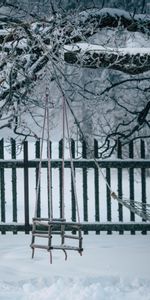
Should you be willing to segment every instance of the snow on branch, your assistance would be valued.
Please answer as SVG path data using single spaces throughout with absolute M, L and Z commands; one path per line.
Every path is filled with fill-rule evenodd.
M 150 44 L 142 45 L 143 48 L 121 48 L 120 44 L 116 46 L 115 40 L 113 45 L 107 44 L 107 41 L 103 43 L 104 28 L 111 28 L 115 35 L 117 31 L 121 35 L 123 31 L 138 32 L 138 36 L 144 36 L 143 41 L 149 38 L 150 18 L 144 15 L 132 15 L 122 10 L 114 9 L 90 9 L 82 12 L 76 11 L 62 14 L 58 14 L 40 19 L 35 17 L 30 19 L 21 20 L 13 15 L 5 15 L 0 14 L 0 104 L 1 110 L 0 123 L 2 121 L 2 126 L 9 126 L 10 120 L 14 119 L 16 123 L 16 115 L 22 104 L 24 110 L 24 102 L 29 104 L 37 88 L 43 87 L 47 76 L 49 83 L 54 80 L 57 86 L 60 80 L 68 84 L 67 88 L 70 93 L 70 86 L 72 89 L 72 77 L 67 76 L 64 70 L 67 64 L 80 67 L 79 72 L 86 68 L 105 68 L 117 70 L 131 75 L 142 74 L 150 69 Z M 92 45 L 91 40 L 95 39 L 95 34 L 98 34 L 99 39 L 98 43 L 102 45 Z M 86 97 L 85 89 L 82 84 L 80 94 Z M 5 119 L 1 115 L 6 115 L 8 121 L 5 125 Z M 14 114 L 9 114 L 11 108 Z M 108 91 L 108 86 L 103 91 Z M 32 110 L 32 102 L 30 105 Z M 96 79 L 92 78 L 93 82 Z
M 150 18 L 148 15 L 140 14 L 134 14 L 134 15 L 124 10 L 109 8 L 104 8 L 100 10 L 98 9 L 94 9 L 88 10 L 79 14 L 80 22 L 85 24 L 92 23 L 95 25 L 96 21 L 99 26 L 99 28 L 110 27 L 115 27 L 122 26 L 130 31 L 138 31 L 145 32 L 145 29 L 150 29 Z
M 121 71 L 133 75 L 143 73 L 150 70 L 150 48 L 138 48 L 140 49 L 132 48 L 122 48 L 116 49 L 99 46 L 93 45 L 89 45 L 85 43 L 80 43 L 74 46 L 66 46 L 64 56 L 65 61 L 70 64 L 77 65 L 88 68 L 108 68 Z
M 79 14 L 75 20 L 75 24 L 79 29 L 78 33 L 74 34 L 72 41 L 74 40 L 74 42 L 79 42 L 83 40 L 83 35 L 85 39 L 86 38 L 87 38 L 98 32 L 104 28 L 114 28 L 121 27 L 131 32 L 135 32 L 148 33 L 150 29 L 150 17 L 146 15 L 133 15 L 123 10 L 110 8 L 105 8 L 101 9 L 91 9 L 84 11 L 80 13 Z

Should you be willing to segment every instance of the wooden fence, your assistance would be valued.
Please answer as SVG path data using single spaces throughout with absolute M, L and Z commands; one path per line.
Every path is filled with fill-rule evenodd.
M 30 211 L 30 207 L 33 202 L 30 192 L 30 170 L 34 170 L 35 184 L 36 186 L 38 174 L 40 151 L 40 141 L 35 141 L 35 157 L 30 160 L 31 144 L 26 141 L 22 144 L 21 159 L 17 155 L 17 148 L 15 140 L 10 140 L 9 155 L 5 155 L 6 147 L 3 138 L 0 142 L 0 230 L 3 235 L 8 231 L 12 231 L 14 234 L 21 230 L 28 234 L 32 228 L 31 220 L 33 212 Z M 82 206 L 82 228 L 85 234 L 89 231 L 94 231 L 98 234 L 102 231 L 106 231 L 110 234 L 114 231 L 119 231 L 120 235 L 129 230 L 134 235 L 136 231 L 140 231 L 144 234 L 150 230 L 150 223 L 136 217 L 134 213 L 129 211 L 129 217 L 128 221 L 124 220 L 124 209 L 121 204 L 115 203 L 118 214 L 117 219 L 113 220 L 112 212 L 114 203 L 113 202 L 110 191 L 104 179 L 100 178 L 100 174 L 96 165 L 93 159 L 87 159 L 87 150 L 85 142 L 80 146 L 81 156 L 76 159 L 76 146 L 73 140 L 71 146 L 75 172 L 80 169 L 80 178 L 82 178 L 82 185 L 80 182 L 80 189 L 82 186 L 82 197 L 80 205 Z M 137 200 L 135 183 L 136 171 L 138 173 L 140 193 L 138 193 L 138 198 L 141 203 L 145 203 L 149 201 L 150 189 L 150 181 L 146 174 L 147 170 L 150 169 L 150 159 L 145 159 L 145 148 L 144 141 L 141 141 L 140 147 L 141 155 L 140 159 L 134 159 L 134 145 L 132 141 L 129 146 L 129 158 L 122 159 L 122 148 L 120 144 L 118 146 L 118 159 L 109 159 L 97 160 L 100 167 L 103 171 L 107 182 L 111 185 L 114 176 L 116 176 L 116 187 L 119 198 L 124 195 L 123 185 L 124 183 L 124 172 L 126 172 L 128 179 L 128 196 L 131 201 Z M 58 157 L 53 159 L 53 151 L 51 150 L 51 164 L 52 170 L 58 170 L 59 178 L 57 184 L 57 188 L 59 196 L 59 202 L 58 209 L 61 217 L 62 193 L 62 179 L 61 175 L 62 167 L 62 141 L 60 141 L 58 147 Z M 72 180 L 70 180 L 70 220 L 76 221 L 76 211 L 74 195 L 73 191 Z M 90 215 L 89 196 L 90 191 L 88 173 L 91 172 L 93 194 L 90 199 L 90 203 L 94 208 L 94 219 L 90 220 L 89 215 Z M 7 206 L 8 198 L 10 198 L 12 207 L 11 214 L 11 220 L 7 221 Z M 94 140 L 94 157 L 98 158 L 98 142 Z M 38 216 L 41 216 L 42 204 L 41 196 L 39 195 Z M 47 170 L 47 158 L 42 158 L 42 170 Z M 6 192 L 7 178 L 7 170 L 9 170 L 11 181 Z M 70 169 L 70 160 L 65 158 L 65 169 Z M 18 207 L 22 201 L 22 213 L 21 221 L 19 221 L 20 212 Z M 22 170 L 23 174 L 22 179 L 17 175 L 18 170 Z M 18 193 L 22 193 L 22 197 L 18 198 Z M 105 188 L 101 188 L 102 182 Z M 77 189 L 78 191 L 78 182 Z

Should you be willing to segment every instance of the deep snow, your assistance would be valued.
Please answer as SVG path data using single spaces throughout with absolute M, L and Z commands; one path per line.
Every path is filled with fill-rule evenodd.
M 138 233 L 134 236 L 126 233 L 122 235 L 115 233 L 108 235 L 104 232 L 96 236 L 94 232 L 84 236 L 83 242 L 84 250 L 82 257 L 72 251 L 68 255 L 68 259 L 66 263 L 63 252 L 59 251 L 53 251 L 53 264 L 49 265 L 49 253 L 44 250 L 36 250 L 34 260 L 31 259 L 31 250 L 29 246 L 31 242 L 31 236 L 20 233 L 14 236 L 11 232 L 5 235 L 0 235 L 0 300 L 48 300 L 52 299 L 57 300 L 140 300 L 150 300 L 150 234 L 146 235 Z M 7 213 L 6 218 L 8 222 L 12 220 L 12 201 L 10 193 L 11 187 L 11 173 L 9 169 L 5 174 L 7 180 L 5 188 L 7 203 L 6 202 Z M 24 201 L 22 193 L 23 187 L 23 174 L 18 170 L 17 194 L 18 192 L 18 222 L 23 221 L 23 205 Z M 89 198 L 88 208 L 90 221 L 94 220 L 94 216 L 93 193 L 93 172 L 89 171 L 88 176 L 89 188 L 88 192 Z M 33 215 L 34 206 L 35 200 L 35 170 L 29 172 L 30 180 L 30 219 Z M 106 191 L 105 181 L 100 177 L 100 193 L 101 221 L 106 221 L 106 204 L 101 195 L 105 195 Z M 65 174 L 67 184 L 65 192 L 67 201 L 66 206 L 67 210 L 66 215 L 70 218 L 71 209 L 69 204 L 70 202 L 70 173 L 66 169 Z M 78 180 L 78 193 L 80 205 L 83 204 L 82 197 L 82 175 L 80 171 L 75 174 Z M 59 199 L 58 190 L 58 174 L 54 170 L 53 179 L 53 192 L 55 197 Z M 141 194 L 140 177 L 138 172 L 135 177 L 135 185 L 136 197 L 140 200 Z M 41 191 L 42 199 L 47 202 L 45 195 L 46 174 L 43 169 Z M 124 175 L 123 189 L 124 196 L 128 196 L 128 175 L 127 171 Z M 112 219 L 118 221 L 118 207 L 116 202 L 112 203 Z M 129 222 L 130 212 L 126 209 L 124 209 L 124 217 L 125 221 Z M 116 174 L 113 173 L 112 187 L 116 192 Z M 149 195 L 149 177 L 147 179 L 147 195 Z M 59 205 L 59 201 L 55 204 L 57 213 Z M 41 203 L 44 207 L 46 203 Z M 136 217 L 137 222 L 140 217 Z M 148 202 L 150 197 L 147 197 Z
M 0 268 L 0 299 L 3 300 L 45 300 L 52 299 L 61 300 L 65 299 L 72 300 L 103 300 L 107 299 L 111 300 L 150 300 L 150 236 L 138 234 L 134 236 L 127 234 L 122 236 L 117 233 L 112 235 L 103 234 L 99 235 L 91 234 L 84 236 L 84 250 L 82 258 L 76 253 L 72 252 L 68 253 L 68 260 L 65 262 L 63 252 L 59 251 L 53 252 L 53 264 L 49 265 L 49 255 L 47 251 L 43 250 L 36 250 L 34 259 L 31 259 L 31 251 L 30 246 L 31 236 L 23 234 L 13 235 L 10 233 L 4 236 L 0 235 L 0 251 L 1 255 Z

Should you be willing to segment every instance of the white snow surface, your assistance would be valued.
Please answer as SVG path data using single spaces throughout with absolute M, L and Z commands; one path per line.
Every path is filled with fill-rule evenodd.
M 68 251 L 68 258 L 66 262 L 63 251 L 57 250 L 53 250 L 53 264 L 49 264 L 49 253 L 45 250 L 36 249 L 34 259 L 31 259 L 31 252 L 30 245 L 32 236 L 21 233 L 14 235 L 10 232 L 5 235 L 0 235 L 0 300 L 48 300 L 52 299 L 57 300 L 139 300 L 150 300 L 150 233 L 143 235 L 140 232 L 135 235 L 113 233 L 111 236 L 104 232 L 99 235 L 92 233 L 83 236 L 83 247 L 84 249 L 82 258 L 76 251 Z M 11 187 L 11 173 L 9 169 L 5 174 L 7 178 L 5 188 L 7 201 L 6 205 L 7 211 L 6 218 L 7 222 L 12 222 Z M 23 179 L 22 174 L 19 170 L 18 176 L 19 180 L 17 187 L 18 199 L 18 222 L 22 222 L 24 218 L 23 211 Z M 88 192 L 89 198 L 89 221 L 93 222 L 95 213 L 93 203 L 90 199 L 93 199 L 93 185 L 92 172 L 89 172 L 88 177 L 89 188 Z M 35 174 L 29 171 L 30 181 L 30 218 L 32 218 L 34 209 L 35 197 Z M 65 192 L 67 201 L 66 206 L 66 217 L 70 220 L 71 208 L 68 204 L 70 203 L 70 173 L 65 171 L 65 182 L 67 182 Z M 45 193 L 45 183 L 46 185 L 45 173 L 42 173 L 41 192 L 43 202 L 42 216 L 45 216 L 45 212 L 46 208 L 44 204 L 47 199 Z M 76 176 L 79 183 L 77 192 L 80 199 L 81 213 L 82 215 L 82 183 L 80 171 Z M 117 202 L 112 202 L 112 220 L 117 221 L 118 209 Z M 106 221 L 106 210 L 104 201 L 100 201 L 101 212 L 104 212 L 100 215 L 101 221 Z M 140 198 L 141 192 L 140 193 L 139 175 L 136 174 L 135 186 L 136 196 Z M 128 175 L 124 176 L 124 190 L 128 194 Z M 130 212 L 125 208 L 124 220 L 129 222 Z M 58 186 L 53 185 L 53 190 L 55 195 L 55 199 L 59 199 L 58 194 Z M 100 177 L 101 194 L 105 195 L 106 191 L 102 183 L 103 179 Z M 116 190 L 116 176 L 113 172 L 113 190 Z M 53 173 L 53 183 L 58 183 L 57 174 Z M 56 200 L 54 207 L 57 213 L 60 209 Z M 58 246 L 59 236 L 52 237 Z M 139 221 L 138 216 L 135 221 Z M 9 154 L 7 152 L 6 160 Z M 148 187 L 150 182 L 147 182 Z
M 98 45 L 94 45 L 86 43 L 77 43 L 74 45 L 66 45 L 65 47 L 65 51 L 81 51 L 81 53 L 88 52 L 88 51 L 92 52 L 104 52 L 113 53 L 125 55 L 126 54 L 134 55 L 139 54 L 141 55 L 148 54 L 150 53 L 150 48 L 146 47 L 147 48 L 141 47 L 133 47 L 119 48 L 115 48 L 105 47 Z
M 31 236 L 20 232 L 17 236 L 11 233 L 0 236 L 0 300 L 47 300 L 51 299 L 60 300 L 114 300 L 150 300 L 150 236 L 138 234 L 131 236 L 130 234 L 120 235 L 118 233 L 111 235 L 104 234 L 98 235 L 93 234 L 85 235 L 83 238 L 84 249 L 82 258 L 75 252 L 71 251 L 68 255 L 68 260 L 64 261 L 64 255 L 62 251 L 53 251 L 53 264 L 49 264 L 49 253 L 44 250 L 36 250 L 34 259 L 31 259 L 31 250 L 29 246 L 31 241 Z
M 129 234 L 120 235 L 116 232 L 109 236 L 105 233 L 99 235 L 91 234 L 83 236 L 83 245 L 84 249 L 82 258 L 78 253 L 72 251 L 68 253 L 68 260 L 64 261 L 64 255 L 62 251 L 53 251 L 53 265 L 49 264 L 49 253 L 44 250 L 35 250 L 35 259 L 31 259 L 31 251 L 30 247 L 31 239 L 31 235 L 26 235 L 22 233 L 15 235 L 8 233 L 5 235 L 0 235 L 0 300 L 65 300 L 150 300 L 150 234 L 142 235 L 139 233 L 133 236 Z M 119 45 L 116 50 L 117 52 L 134 54 L 138 53 L 145 54 L 149 54 L 150 50 L 149 40 L 145 48 L 140 43 L 140 39 L 135 39 L 134 45 L 132 35 L 125 48 Z M 75 51 L 81 49 L 82 52 L 89 51 L 114 51 L 114 46 L 112 45 L 106 47 L 84 43 L 80 43 L 73 46 L 65 46 L 65 50 Z M 111 10 L 112 14 L 118 14 L 123 15 L 122 11 Z M 88 15 L 83 14 L 83 19 L 87 19 Z M 8 179 L 6 185 L 10 184 Z

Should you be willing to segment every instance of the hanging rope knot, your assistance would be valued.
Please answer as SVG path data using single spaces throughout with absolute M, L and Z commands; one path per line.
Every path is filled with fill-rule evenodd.
M 49 96 L 49 91 L 48 87 L 46 87 L 46 90 L 45 93 L 47 99 Z
M 118 198 L 115 192 L 112 192 L 111 195 L 113 199 L 118 199 Z

